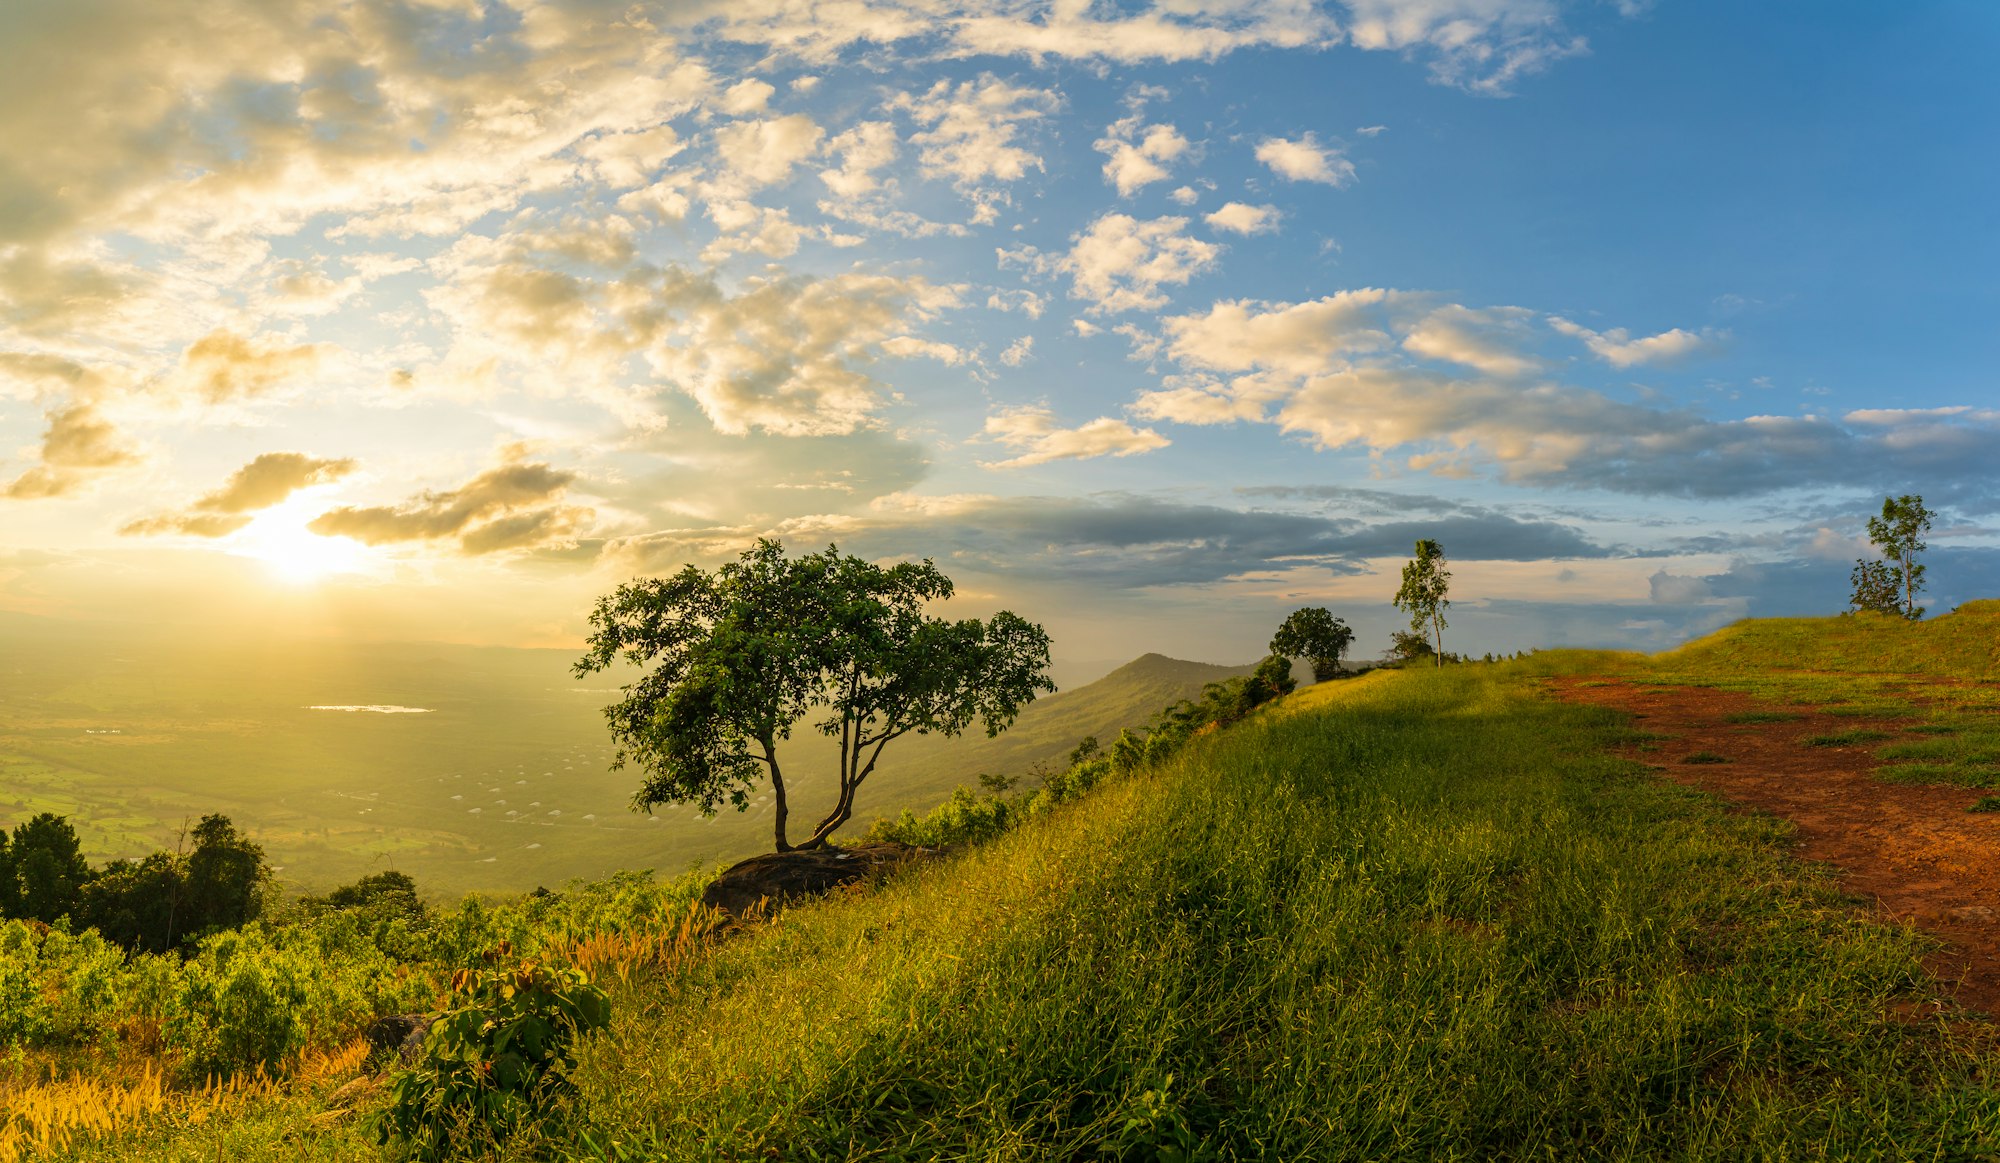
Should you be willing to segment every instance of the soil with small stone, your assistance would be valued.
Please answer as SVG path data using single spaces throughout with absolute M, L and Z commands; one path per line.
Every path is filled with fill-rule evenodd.
M 1980 792 L 1968 788 L 1895 784 L 1878 781 L 1874 751 L 1888 740 L 1843 747 L 1811 746 L 1805 739 L 1871 729 L 1899 737 L 1906 722 L 1830 715 L 1810 707 L 1761 703 L 1739 693 L 1596 678 L 1553 680 L 1553 692 L 1566 700 L 1609 707 L 1633 715 L 1635 730 L 1649 737 L 1624 745 L 1623 753 L 1675 782 L 1709 791 L 1738 806 L 1772 813 L 1795 825 L 1800 856 L 1836 867 L 1847 892 L 1872 901 L 1886 919 L 1914 924 L 1944 942 L 1925 962 L 1947 992 L 1968 1008 L 2000 1016 L 2000 815 L 1965 811 Z M 1788 721 L 1730 723 L 1729 716 L 1776 709 L 1799 716 Z

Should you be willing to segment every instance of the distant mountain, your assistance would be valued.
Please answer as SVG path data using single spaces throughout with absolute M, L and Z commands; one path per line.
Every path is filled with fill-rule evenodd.
M 1040 699 L 1025 709 L 1012 727 L 996 738 L 987 739 L 976 725 L 968 736 L 955 739 L 913 737 L 895 742 L 884 753 L 883 764 L 858 797 L 861 818 L 893 813 L 903 807 L 927 808 L 961 785 L 976 784 L 979 773 L 1022 776 L 1039 762 L 1059 762 L 1081 739 L 1094 735 L 1107 746 L 1122 728 L 1144 725 L 1171 702 L 1197 695 L 1205 684 L 1253 672 L 1254 665 L 1228 666 L 1170 658 L 1150 652 L 1087 685 Z

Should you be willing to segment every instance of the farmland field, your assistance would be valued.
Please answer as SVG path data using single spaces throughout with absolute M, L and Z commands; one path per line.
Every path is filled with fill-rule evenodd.
M 769 846 L 768 798 L 759 793 L 750 811 L 705 820 L 688 808 L 661 808 L 651 816 L 629 809 L 636 772 L 609 770 L 613 751 L 599 709 L 617 697 L 618 676 L 571 677 L 575 652 L 441 645 L 139 640 L 10 617 L 0 635 L 0 825 L 46 810 L 71 817 L 93 863 L 173 846 L 182 825 L 214 811 L 227 814 L 264 846 L 281 879 L 296 888 L 321 889 L 390 867 L 409 873 L 432 893 L 513 892 L 631 867 L 678 871 L 692 864 L 737 858 Z M 1082 735 L 1140 721 L 1168 701 L 1236 669 L 1160 660 L 1040 704 L 997 741 L 908 739 L 893 747 L 864 795 L 857 831 L 874 815 L 933 803 L 983 770 L 1017 774 L 1066 750 Z M 832 781 L 815 769 L 817 737 L 805 730 L 790 752 L 795 821 L 816 811 Z

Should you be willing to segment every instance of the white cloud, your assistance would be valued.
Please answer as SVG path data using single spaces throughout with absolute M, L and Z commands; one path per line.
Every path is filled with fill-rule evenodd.
M 1623 368 L 1652 363 L 1673 363 L 1712 347 L 1718 339 L 1706 332 L 1696 333 L 1677 328 L 1634 340 L 1624 328 L 1615 328 L 1600 333 L 1560 317 L 1550 316 L 1550 327 L 1563 334 L 1581 340 L 1591 352 L 1613 366 Z
M 1199 200 L 1200 194 L 1191 186 L 1183 185 L 1170 192 L 1169 197 L 1178 204 L 1184 206 L 1190 206 Z
M 1351 13 L 1347 30 L 1350 41 L 1359 49 L 1429 53 L 1434 80 L 1486 95 L 1504 95 L 1515 80 L 1540 71 L 1559 60 L 1588 51 L 1585 39 L 1563 31 L 1557 0 L 1341 0 Z
M 825 131 L 805 114 L 791 114 L 784 117 L 736 122 L 719 128 L 715 132 L 717 159 L 725 169 L 724 188 L 739 195 L 787 180 L 794 166 L 816 154 Z
M 1204 220 L 1213 228 L 1246 235 L 1250 235 L 1275 231 L 1281 215 L 1274 205 L 1253 205 L 1232 201 L 1205 216 Z
M 1297 182 L 1313 182 L 1343 187 L 1355 181 L 1356 169 L 1337 147 L 1322 145 L 1311 132 L 1296 140 L 1281 138 L 1265 138 L 1255 149 L 1255 158 L 1285 180 Z
M 1062 105 L 1060 96 L 1052 91 L 1011 85 L 987 73 L 976 80 L 959 82 L 939 81 L 922 95 L 900 94 L 887 107 L 906 112 L 924 128 L 909 139 L 919 148 L 919 165 L 924 176 L 951 181 L 961 191 L 972 192 L 995 182 L 1005 183 L 1019 180 L 1031 169 L 1043 169 L 1042 158 L 1018 142 L 1023 128 L 1043 119 Z
M 1000 409 L 988 418 L 982 433 L 1021 455 L 997 462 L 982 462 L 983 467 L 998 468 L 1027 467 L 1064 459 L 1090 459 L 1104 456 L 1125 457 L 1163 448 L 1171 442 L 1151 429 L 1136 429 L 1125 422 L 1102 416 L 1073 429 L 1061 429 L 1049 408 L 1031 405 Z
M 716 104 L 721 110 L 732 115 L 741 116 L 764 111 L 770 98 L 776 91 L 775 87 L 757 78 L 748 78 L 724 90 Z
M 852 198 L 872 192 L 882 184 L 875 174 L 895 161 L 899 153 L 899 140 L 893 125 L 882 121 L 871 121 L 858 124 L 836 136 L 828 144 L 828 152 L 841 157 L 840 168 L 820 171 L 822 180 L 833 193 L 844 198 Z
M 1121 196 L 1128 196 L 1142 186 L 1171 176 L 1167 165 L 1181 157 L 1189 148 L 1189 141 L 1171 124 L 1142 125 L 1142 116 L 1135 114 L 1112 124 L 1104 136 L 1094 143 L 1095 150 L 1109 155 L 1102 172 Z
M 1019 367 L 1030 358 L 1034 344 L 1034 336 L 1021 336 L 1012 342 L 1002 353 L 1000 357 L 1001 362 L 1010 367 Z
M 1052 264 L 1054 268 L 1073 276 L 1073 296 L 1091 301 L 1093 311 L 1110 312 L 1157 308 L 1167 302 L 1162 285 L 1185 285 L 1193 276 L 1213 268 L 1222 250 L 1218 245 L 1186 236 L 1187 218 L 1169 217 L 1143 221 L 1117 213 L 1101 216 L 1077 237 L 1068 255 Z
M 1114 6 L 1061 2 L 1047 7 L 996 5 L 955 20 L 954 39 L 959 55 L 1025 55 L 1033 57 L 1100 58 L 1127 63 L 1217 58 L 1233 50 L 1257 46 L 1293 48 L 1321 47 L 1333 43 L 1339 32 L 1333 21 L 1311 0 L 1176 0 L 1148 10 L 1125 15 Z
M 1534 339 L 1528 326 L 1535 314 L 1523 308 L 1503 307 L 1476 309 L 1450 304 L 1429 312 L 1408 329 L 1401 344 L 1405 350 L 1421 357 L 1456 363 L 1498 377 L 1517 377 L 1540 371 L 1541 364 L 1522 349 Z

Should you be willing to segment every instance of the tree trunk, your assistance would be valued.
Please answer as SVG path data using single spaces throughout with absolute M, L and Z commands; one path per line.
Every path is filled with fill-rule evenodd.
M 1435 666 L 1441 669 L 1443 662 L 1443 654 L 1441 642 L 1441 629 L 1438 625 L 1434 614 L 1433 619 L 1433 629 L 1435 644 Z
M 783 777 L 772 744 L 765 742 L 766 761 L 771 774 L 774 802 L 774 829 L 775 851 L 782 852 L 792 850 L 787 840 L 788 805 Z

